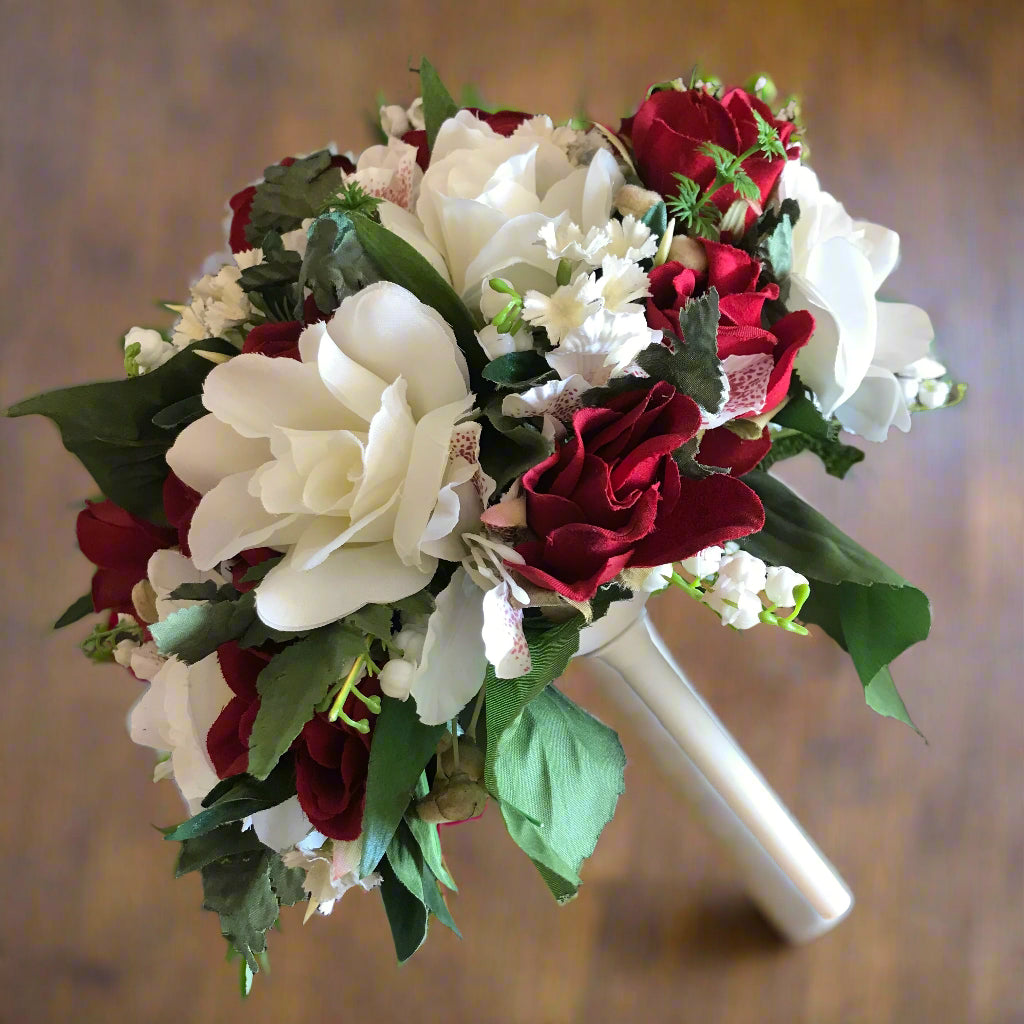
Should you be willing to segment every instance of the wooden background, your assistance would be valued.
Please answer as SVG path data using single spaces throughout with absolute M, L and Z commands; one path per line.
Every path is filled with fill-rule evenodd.
M 89 568 L 74 549 L 73 512 L 90 483 L 42 420 L 3 424 L 3 624 L 0 1011 L 2 1021 L 284 1021 L 605 1022 L 822 1022 L 1000 1024 L 1024 1021 L 1022 923 L 1022 481 L 1021 251 L 1024 112 L 1021 97 L 1022 4 L 874 0 L 717 4 L 285 2 L 37 2 L 0 5 L 0 196 L 3 405 L 36 391 L 118 373 L 118 332 L 154 320 L 152 298 L 179 298 L 205 255 L 219 247 L 223 200 L 275 159 L 332 141 L 357 150 L 368 141 L 364 120 L 379 87 L 392 99 L 414 95 L 407 62 L 427 53 L 452 86 L 475 81 L 492 100 L 566 117 L 581 103 L 608 121 L 637 103 L 649 82 L 686 73 L 696 59 L 728 81 L 768 69 L 784 89 L 803 93 L 818 173 L 852 212 L 900 230 L 905 256 L 890 291 L 930 310 L 949 364 L 972 385 L 966 406 L 915 420 L 912 436 L 895 435 L 841 484 L 800 463 L 789 475 L 829 516 L 932 595 L 934 636 L 897 663 L 897 680 L 929 743 L 865 710 L 854 670 L 826 638 L 726 633 L 680 595 L 662 599 L 655 616 L 692 677 L 854 888 L 859 905 L 839 930 L 803 949 L 784 948 L 746 903 L 725 863 L 659 775 L 643 743 L 584 667 L 570 673 L 568 691 L 621 729 L 630 760 L 625 798 L 588 868 L 579 900 L 559 910 L 492 810 L 483 821 L 447 831 L 446 847 L 462 892 L 451 902 L 465 941 L 438 928 L 411 964 L 396 970 L 378 896 L 351 893 L 330 917 L 305 926 L 290 912 L 272 941 L 273 974 L 240 1006 L 213 915 L 201 913 L 199 879 L 171 880 L 173 852 L 150 827 L 181 815 L 172 786 L 150 784 L 151 754 L 130 744 L 122 722 L 139 690 L 127 674 L 88 666 L 73 648 L 81 626 L 53 638 L 46 623 L 86 586 Z

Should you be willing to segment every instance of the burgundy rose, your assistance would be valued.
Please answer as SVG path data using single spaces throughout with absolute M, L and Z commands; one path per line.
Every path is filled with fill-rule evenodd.
M 498 134 L 506 137 L 511 136 L 520 125 L 534 116 L 530 114 L 518 111 L 505 110 L 489 113 L 477 108 L 464 108 L 487 124 Z M 430 151 L 425 130 L 419 129 L 406 132 L 402 137 L 402 141 L 417 148 L 417 162 L 424 172 L 429 166 Z
M 134 615 L 135 611 L 131 596 L 133 587 L 146 576 L 148 560 L 155 551 L 172 546 L 178 541 L 174 530 L 159 527 L 135 516 L 106 499 L 100 502 L 89 502 L 77 517 L 76 528 L 78 543 L 82 552 L 97 568 L 91 581 L 94 611 L 109 610 Z
M 350 696 L 344 706 L 345 713 L 354 720 L 369 719 L 371 732 L 363 734 L 340 721 L 331 723 L 325 714 L 318 714 L 306 724 L 292 745 L 299 803 L 315 828 L 332 839 L 353 840 L 360 834 L 370 747 L 375 719 L 356 697 Z M 226 778 L 247 771 L 251 732 L 261 703 L 256 684 L 259 674 L 270 660 L 271 654 L 241 648 L 233 641 L 218 648 L 218 659 L 224 678 L 235 695 L 222 711 L 207 734 L 207 749 L 219 778 Z M 359 684 L 363 695 L 381 695 L 375 678 Z
M 162 495 L 165 515 L 168 521 L 177 532 L 178 545 L 184 555 L 190 558 L 190 550 L 188 544 L 188 535 L 192 519 L 202 497 L 200 493 L 191 488 L 178 478 L 171 470 L 165 479 Z
M 776 120 L 765 103 L 741 89 L 730 89 L 718 100 L 703 89 L 676 90 L 670 89 L 656 92 L 643 102 L 634 116 L 623 121 L 620 132 L 631 139 L 638 171 L 645 184 L 668 198 L 678 192 L 678 182 L 672 175 L 679 173 L 693 180 L 705 190 L 715 177 L 715 162 L 698 148 L 705 142 L 714 143 L 739 156 L 757 143 L 758 131 L 754 110 L 776 129 L 790 159 L 798 155 L 799 147 L 789 145 L 795 129 L 793 123 Z M 766 202 L 780 175 L 785 161 L 780 157 L 768 160 L 758 152 L 743 161 L 743 168 L 758 187 L 762 205 Z M 730 186 L 715 193 L 714 203 L 724 213 L 738 197 Z M 757 214 L 751 209 L 746 216 L 748 227 Z
M 229 247 L 234 254 L 253 248 L 253 243 L 247 238 L 247 229 L 249 224 L 253 202 L 257 191 L 257 185 L 248 185 L 230 198 L 229 205 L 232 212 L 232 218 L 229 231 Z M 341 167 L 345 173 L 352 173 L 356 168 L 346 156 L 334 154 L 331 159 L 331 167 Z M 296 157 L 286 157 L 280 161 L 280 166 L 289 166 L 295 163 Z
M 679 313 L 689 299 L 704 294 L 712 285 L 719 293 L 720 318 L 717 339 L 719 357 L 724 360 L 731 356 L 770 355 L 773 363 L 767 383 L 765 397 L 750 408 L 736 408 L 737 418 L 758 414 L 775 409 L 788 394 L 796 354 L 808 341 L 814 329 L 814 318 L 806 311 L 795 311 L 784 316 L 767 328 L 761 326 L 764 303 L 778 298 L 778 286 L 770 283 L 758 289 L 757 283 L 761 272 L 761 264 L 744 252 L 731 246 L 703 239 L 693 239 L 702 248 L 707 262 L 706 269 L 697 271 L 675 261 L 652 269 L 650 274 L 651 294 L 647 301 L 647 320 L 652 328 L 680 337 Z M 729 468 L 736 476 L 748 471 L 764 457 L 771 443 L 766 430 L 756 440 L 744 440 L 723 426 L 707 431 L 701 443 L 699 460 L 706 464 Z
M 297 321 L 287 322 L 268 322 L 253 328 L 246 337 L 242 350 L 243 354 L 261 354 L 273 358 L 283 357 L 300 361 L 298 339 L 303 329 L 303 325 Z
M 589 600 L 600 586 L 628 567 L 650 567 L 686 558 L 706 547 L 748 535 L 762 528 L 765 516 L 759 499 L 744 483 L 723 474 L 700 480 L 683 477 L 671 454 L 696 434 L 702 419 L 695 401 L 661 381 L 648 390 L 626 391 L 612 398 L 606 407 L 582 408 L 574 414 L 571 434 L 552 456 L 527 472 L 523 478 L 528 528 L 538 537 L 516 546 L 526 565 L 508 566 L 530 581 L 577 601 Z

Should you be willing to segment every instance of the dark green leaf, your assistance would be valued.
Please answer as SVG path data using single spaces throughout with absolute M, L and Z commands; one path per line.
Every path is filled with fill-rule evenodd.
M 262 581 L 272 568 L 274 568 L 281 560 L 283 556 L 278 555 L 266 559 L 258 564 L 251 567 L 244 574 L 241 582 L 248 583 L 257 583 Z
M 60 430 L 64 447 L 79 459 L 106 497 L 137 516 L 158 524 L 167 523 L 163 511 L 162 489 L 168 470 L 164 455 L 174 440 L 174 432 L 154 425 L 153 419 L 159 412 L 201 392 L 203 381 L 214 364 L 196 354 L 197 350 L 234 354 L 238 350 L 222 339 L 210 339 L 195 343 L 163 365 L 143 375 L 120 380 L 82 385 L 39 395 L 8 408 L 8 417 L 38 414 L 52 419 Z
M 278 653 L 258 675 L 257 686 L 261 701 L 249 741 L 249 773 L 259 779 L 266 778 L 309 720 L 332 686 L 340 680 L 364 647 L 364 637 L 341 624 L 333 624 L 317 630 Z
M 362 288 L 381 279 L 381 275 L 373 261 L 367 256 L 354 230 L 351 217 L 338 211 L 320 215 L 313 223 L 305 255 L 302 261 L 295 316 L 301 318 L 303 297 L 306 288 L 311 289 L 316 306 L 322 310 L 335 309 L 344 298 L 354 294 Z
M 544 357 L 532 350 L 509 352 L 487 363 L 481 374 L 487 380 L 506 388 L 531 386 L 553 372 Z
M 767 470 L 776 463 L 799 454 L 804 451 L 810 451 L 820 459 L 828 474 L 843 479 L 852 466 L 864 460 L 865 455 L 861 449 L 838 441 L 827 441 L 801 433 L 791 433 L 778 437 L 773 437 L 771 447 L 766 455 L 758 465 L 758 469 Z
M 461 937 L 441 894 L 436 877 L 424 857 L 407 821 L 402 821 L 388 847 L 386 858 L 397 878 L 413 896 L 418 899 L 444 924 Z
M 525 707 L 515 724 L 502 734 L 493 768 L 494 782 L 509 833 L 540 869 L 554 896 L 562 903 L 573 896 L 580 882 L 579 874 L 583 861 L 590 856 L 604 827 L 612 818 L 619 795 L 624 791 L 625 756 L 615 732 L 589 715 L 550 685 Z M 526 814 L 540 822 L 540 827 L 529 820 Z
M 799 384 L 791 391 L 789 401 L 772 416 L 772 422 L 777 426 L 799 431 L 813 438 L 828 441 L 838 440 L 839 426 L 837 422 L 826 420 Z
M 185 583 L 180 585 L 170 593 L 169 598 L 173 600 L 216 601 L 221 599 L 221 588 L 215 581 L 205 581 L 198 583 Z
M 221 859 L 243 853 L 259 851 L 263 848 L 253 829 L 242 829 L 238 822 L 232 822 L 200 836 L 183 840 L 175 870 L 176 878 L 200 869 Z
M 437 72 L 427 59 L 421 59 L 420 73 L 421 94 L 423 99 L 423 110 L 428 146 L 432 150 L 438 133 L 443 122 L 457 113 L 458 107 L 441 80 Z
M 370 752 L 363 817 L 363 849 L 359 872 L 360 878 L 369 875 L 381 861 L 413 797 L 421 773 L 434 752 L 445 726 L 426 726 L 418 719 L 413 700 L 400 701 L 386 696 L 381 698 L 382 710 L 377 719 Z
M 401 599 L 390 604 L 391 608 L 405 616 L 410 616 L 419 614 L 428 615 L 434 610 L 435 604 L 434 599 L 428 591 L 424 590 L 405 598 Z
M 554 442 L 543 436 L 540 430 L 526 420 L 507 416 L 501 413 L 501 401 L 497 398 L 485 406 L 485 416 L 481 441 L 481 463 L 485 471 L 495 480 L 497 492 L 501 492 L 511 481 L 551 455 L 554 450 Z
M 152 422 L 155 426 L 165 429 L 183 428 L 190 423 L 206 414 L 206 410 L 202 403 L 201 395 L 196 394 L 175 403 L 161 410 L 152 417 Z
M 437 311 L 453 329 L 458 343 L 466 359 L 475 386 L 488 359 L 476 337 L 474 321 L 468 309 L 453 289 L 418 251 L 402 239 L 379 224 L 365 217 L 356 216 L 352 218 L 360 244 L 386 279 L 403 286 L 423 302 Z
M 605 615 L 613 602 L 630 599 L 633 595 L 632 591 L 617 583 L 609 583 L 599 587 L 591 601 L 593 621 L 597 621 Z
M 868 706 L 878 714 L 887 717 L 891 717 L 908 725 L 924 738 L 921 732 L 911 719 L 904 703 L 895 686 L 889 668 L 883 668 L 865 688 L 865 696 Z
M 63 628 L 78 621 L 87 615 L 94 612 L 93 600 L 91 594 L 87 594 L 80 597 L 70 605 L 58 619 L 53 626 L 54 630 Z
M 513 799 L 506 794 L 499 794 L 495 769 L 500 743 L 506 731 L 513 727 L 528 704 L 565 671 L 569 661 L 579 648 L 579 635 L 584 622 L 582 615 L 578 614 L 556 626 L 545 620 L 538 624 L 532 620 L 524 622 L 524 630 L 531 657 L 531 670 L 526 674 L 514 679 L 500 679 L 496 677 L 492 666 L 488 665 L 485 677 L 485 711 L 487 734 L 487 745 L 485 767 L 485 785 L 491 793 L 503 799 Z
M 451 890 L 457 891 L 457 887 L 444 862 L 438 824 L 427 822 L 414 813 L 409 813 L 405 819 L 414 838 L 418 844 L 423 858 L 436 878 Z M 424 772 L 421 776 L 415 792 L 416 800 L 421 799 L 429 794 L 429 786 Z
M 392 934 L 399 963 L 404 963 L 419 949 L 426 937 L 428 912 L 423 902 L 409 891 L 398 878 L 387 859 L 382 858 L 377 869 L 382 877 L 380 891 Z
M 647 210 L 641 219 L 642 223 L 651 229 L 652 233 L 657 236 L 659 240 L 664 234 L 667 229 L 667 224 L 668 218 L 666 205 L 664 201 L 660 201 Z
M 259 647 L 269 642 L 280 644 L 287 644 L 310 635 L 311 630 L 297 631 L 281 631 L 268 626 L 258 618 L 255 618 L 239 639 L 239 646 L 243 649 L 249 649 Z
M 389 605 L 369 604 L 352 614 L 346 617 L 344 621 L 355 629 L 370 637 L 384 639 L 390 639 L 392 632 L 393 609 Z
M 332 157 L 329 151 L 322 150 L 305 157 L 299 158 L 289 166 L 276 165 L 266 168 L 263 181 L 257 186 L 246 231 L 247 240 L 254 246 L 260 245 L 269 231 L 282 233 L 300 228 L 302 220 L 315 216 L 341 186 L 341 168 L 331 167 Z
M 254 591 L 238 596 L 237 601 L 220 601 L 208 602 L 177 610 L 164 620 L 151 625 L 150 631 L 160 653 L 168 657 L 175 655 L 187 664 L 193 664 L 213 653 L 220 645 L 241 638 L 256 618 Z
M 305 871 L 300 868 L 289 868 L 285 866 L 280 856 L 272 858 L 270 868 L 270 881 L 280 905 L 291 906 L 304 901 L 307 897 L 305 886 Z

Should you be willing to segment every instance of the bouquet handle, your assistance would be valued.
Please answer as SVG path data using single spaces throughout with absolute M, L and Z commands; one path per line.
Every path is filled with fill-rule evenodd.
M 785 939 L 798 944 L 822 935 L 841 921 L 853 906 L 853 896 L 844 881 L 816 847 L 683 674 L 644 611 L 622 632 L 590 653 L 591 658 L 617 672 L 628 685 L 608 688 L 647 731 L 657 755 L 713 835 L 727 848 L 754 902 Z

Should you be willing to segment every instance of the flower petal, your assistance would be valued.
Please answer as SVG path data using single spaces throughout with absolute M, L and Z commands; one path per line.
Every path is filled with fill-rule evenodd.
M 900 384 L 890 371 L 872 365 L 857 390 L 849 399 L 836 409 L 836 415 L 844 428 L 869 440 L 879 442 L 884 441 L 891 425 L 906 433 L 910 429 L 911 419 Z
M 509 583 L 503 582 L 485 593 L 483 600 L 484 625 L 483 630 L 486 658 L 494 667 L 496 677 L 502 679 L 514 679 L 529 672 L 532 664 L 531 656 L 522 626 L 523 609 L 511 602 Z
M 225 476 L 249 469 L 255 469 L 270 458 L 270 449 L 265 439 L 244 437 L 212 414 L 204 416 L 184 428 L 167 453 L 166 460 L 171 469 L 186 485 L 203 494 L 218 484 Z
M 888 302 L 877 302 L 878 334 L 874 357 L 872 361 L 875 366 L 897 373 L 928 354 L 935 330 L 926 311 L 911 304 Z

